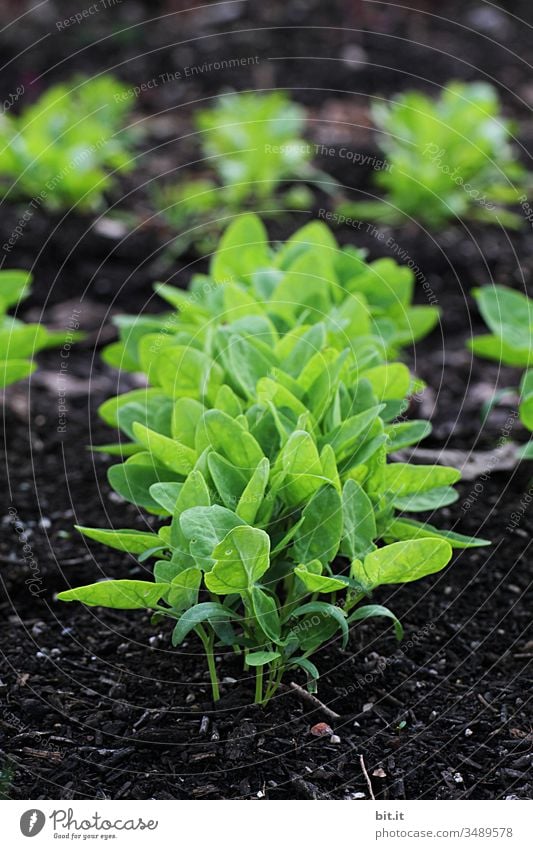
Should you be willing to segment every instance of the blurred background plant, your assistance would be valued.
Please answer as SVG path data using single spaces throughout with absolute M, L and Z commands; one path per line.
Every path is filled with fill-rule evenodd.
M 75 206 L 81 213 L 103 208 L 106 193 L 114 187 L 117 172 L 130 170 L 133 166 L 131 146 L 136 134 L 123 126 L 131 109 L 131 99 L 126 88 L 114 77 L 106 74 L 92 79 L 78 76 L 67 82 L 52 86 L 34 103 L 17 115 L 0 114 L 0 190 L 3 196 L 15 200 L 30 197 L 50 210 L 60 210 Z
M 449 82 L 437 100 L 417 91 L 408 91 L 389 103 L 384 102 L 373 105 L 372 116 L 379 131 L 378 143 L 388 162 L 389 167 L 375 174 L 375 184 L 385 190 L 385 200 L 341 203 L 341 212 L 393 224 L 411 217 L 433 230 L 455 218 L 469 218 L 518 228 L 522 222 L 521 217 L 505 208 L 506 204 L 517 204 L 532 179 L 517 159 L 511 141 L 515 126 L 502 116 L 498 94 L 495 88 L 483 82 L 467 83 Z
M 278 215 L 289 209 L 309 209 L 313 204 L 313 193 L 309 185 L 318 183 L 326 192 L 336 185 L 334 180 L 317 169 L 311 162 L 315 146 L 303 138 L 305 119 L 304 109 L 295 103 L 283 92 L 259 93 L 242 92 L 221 95 L 213 107 L 199 111 L 194 118 L 199 132 L 203 162 L 212 169 L 209 175 L 166 185 L 156 184 L 152 191 L 152 201 L 169 227 L 179 234 L 173 244 L 174 255 L 179 255 L 192 244 L 201 253 L 211 251 L 230 218 L 240 211 L 252 209 L 267 217 Z
M 519 414 L 521 422 L 529 431 L 533 431 L 533 362 L 533 301 L 522 293 L 504 286 L 494 285 L 476 289 L 473 293 L 484 320 L 491 332 L 474 338 L 468 343 L 472 351 L 480 356 L 497 362 L 501 365 L 525 368 L 518 390 L 519 398 Z M 533 459 L 533 439 L 519 450 L 521 459 Z M 505 389 L 496 394 L 494 400 L 495 404 L 501 396 L 509 395 L 509 390 Z
M 37 367 L 32 357 L 41 350 L 63 344 L 68 333 L 70 341 L 80 338 L 81 334 L 71 331 L 49 331 L 41 323 L 26 323 L 8 314 L 7 311 L 29 295 L 32 275 L 25 271 L 15 269 L 0 271 L 0 389 L 31 375 Z

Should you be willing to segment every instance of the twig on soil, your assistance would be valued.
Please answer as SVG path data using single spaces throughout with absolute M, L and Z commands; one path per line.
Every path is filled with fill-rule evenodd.
M 318 698 L 311 694 L 295 682 L 290 682 L 290 688 L 304 701 L 311 705 L 316 709 L 321 710 L 324 715 L 333 720 L 337 720 L 342 717 L 337 713 L 322 703 Z
M 498 713 L 498 710 L 491 704 L 487 701 L 483 695 L 478 693 L 477 696 L 478 699 L 483 705 L 494 713 Z
M 371 798 L 375 801 L 375 796 L 373 790 L 371 781 L 365 765 L 364 758 L 362 754 L 359 757 L 361 768 L 367 784 L 370 794 Z

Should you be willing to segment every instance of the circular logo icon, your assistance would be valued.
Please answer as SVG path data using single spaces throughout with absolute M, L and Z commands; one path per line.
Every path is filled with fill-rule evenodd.
M 40 833 L 44 826 L 46 821 L 45 815 L 41 810 L 35 809 L 30 809 L 22 814 L 20 821 L 20 829 L 23 835 L 27 837 L 33 837 Z

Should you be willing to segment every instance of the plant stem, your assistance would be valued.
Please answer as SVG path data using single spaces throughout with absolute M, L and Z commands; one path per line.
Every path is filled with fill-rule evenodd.
M 218 701 L 220 698 L 219 686 L 215 661 L 213 650 L 214 642 L 214 634 L 211 630 L 209 636 L 206 632 L 202 625 L 198 625 L 196 629 L 195 629 L 203 643 L 207 659 L 208 666 L 211 683 L 212 693 L 214 702 Z
M 284 665 L 280 664 L 278 668 L 274 670 L 274 675 L 270 677 L 272 679 L 269 683 L 265 696 L 263 700 L 263 705 L 265 706 L 276 692 L 280 685 L 285 669 Z
M 263 704 L 263 667 L 259 665 L 256 669 L 256 676 L 255 699 L 255 704 Z

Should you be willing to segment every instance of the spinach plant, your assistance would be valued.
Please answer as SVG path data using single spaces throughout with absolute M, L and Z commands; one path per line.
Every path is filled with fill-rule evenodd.
M 21 300 L 28 296 L 32 277 L 28 272 L 16 269 L 10 270 L 0 270 L 0 389 L 9 385 L 30 375 L 37 368 L 32 357 L 40 350 L 61 344 L 65 338 L 65 331 L 49 331 L 39 323 L 26 323 L 8 314 L 8 310 L 19 304 Z M 70 334 L 77 337 L 80 334 Z
M 530 178 L 516 158 L 511 142 L 513 125 L 501 115 L 499 99 L 496 90 L 486 83 L 468 83 L 451 82 L 436 100 L 413 90 L 401 95 L 390 104 L 380 103 L 372 110 L 375 123 L 379 131 L 378 142 L 390 167 L 375 174 L 375 183 L 386 191 L 385 202 L 344 203 L 342 212 L 394 223 L 408 215 L 434 229 L 457 217 L 493 222 L 499 221 L 510 227 L 520 227 L 521 217 L 504 208 L 506 204 L 517 204 Z
M 286 669 L 301 669 L 313 691 L 320 672 L 311 657 L 338 634 L 346 646 L 351 625 L 373 617 L 389 618 L 399 639 L 403 629 L 394 613 L 371 598 L 382 585 L 409 582 L 441 570 L 451 559 L 452 549 L 480 545 L 483 541 L 438 528 L 416 518 L 454 501 L 459 472 L 453 468 L 390 462 L 390 453 L 419 441 L 431 430 L 427 421 L 404 421 L 402 415 L 415 384 L 406 365 L 386 358 L 387 346 L 398 341 L 394 310 L 406 296 L 408 281 L 391 273 L 380 282 L 355 251 L 341 251 L 322 222 L 307 225 L 272 254 L 262 222 L 254 215 L 237 218 L 225 234 L 206 277 L 197 279 L 189 293 L 166 285 L 158 289 L 179 311 L 163 319 L 123 319 L 121 341 L 107 351 L 108 362 L 146 374 L 147 386 L 108 400 L 100 410 L 103 420 L 119 429 L 127 441 L 102 448 L 123 456 L 109 470 L 109 483 L 118 494 L 161 519 L 159 530 L 78 528 L 86 537 L 137 557 L 142 564 L 154 558 L 153 580 L 108 580 L 62 592 L 59 599 L 126 609 L 152 609 L 156 618 L 173 622 L 172 642 L 176 647 L 195 633 L 205 647 L 214 700 L 220 696 L 214 655 L 226 649 L 241 654 L 245 668 L 255 670 L 256 703 L 266 703 L 276 691 Z
M 491 333 L 473 339 L 469 343 L 470 348 L 478 355 L 510 366 L 525 368 L 519 388 L 520 401 L 519 408 L 520 419 L 528 430 L 533 431 L 533 301 L 524 294 L 503 286 L 493 285 L 473 290 L 480 311 Z M 533 442 L 529 442 L 521 451 L 522 458 L 533 459 Z
M 243 92 L 219 96 L 215 106 L 198 112 L 196 118 L 203 158 L 210 172 L 198 178 L 164 186 L 157 185 L 153 192 L 154 204 L 168 224 L 180 234 L 174 244 L 175 251 L 182 252 L 193 242 L 201 252 L 212 250 L 229 217 L 248 207 L 260 208 L 263 215 L 276 214 L 285 208 L 307 209 L 312 203 L 312 195 L 308 186 L 323 176 L 311 163 L 312 145 L 303 139 L 304 110 L 281 92 L 262 94 Z M 330 177 L 326 179 L 324 185 L 333 183 Z M 293 183 L 283 190 L 282 183 Z
M 128 150 L 133 135 L 124 129 L 124 121 L 131 107 L 131 99 L 124 96 L 125 90 L 121 83 L 108 74 L 94 79 L 75 78 L 68 82 L 52 86 L 34 103 L 23 110 L 19 116 L 4 114 L 0 117 L 0 179 L 4 195 L 17 199 L 28 198 L 52 210 L 63 209 L 75 204 L 81 212 L 102 207 L 105 192 L 113 187 L 116 171 L 131 169 L 132 163 Z

